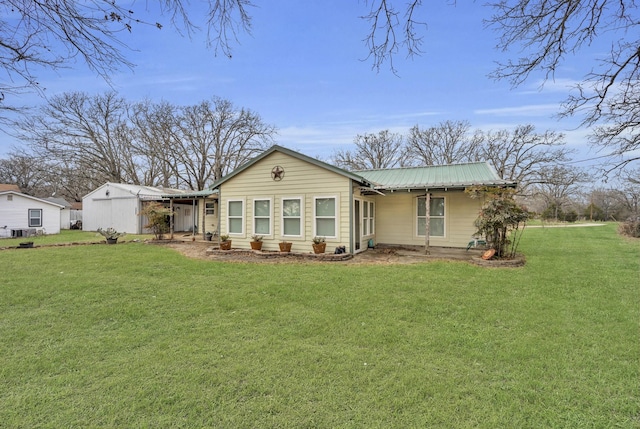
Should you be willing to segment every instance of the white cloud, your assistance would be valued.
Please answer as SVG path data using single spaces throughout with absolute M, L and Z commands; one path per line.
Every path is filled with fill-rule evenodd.
M 508 107 L 488 109 L 478 109 L 474 110 L 474 114 L 481 115 L 491 115 L 504 117 L 511 116 L 523 116 L 527 117 L 534 116 L 544 116 L 548 117 L 558 113 L 560 107 L 559 104 L 553 103 L 548 104 L 538 104 Z

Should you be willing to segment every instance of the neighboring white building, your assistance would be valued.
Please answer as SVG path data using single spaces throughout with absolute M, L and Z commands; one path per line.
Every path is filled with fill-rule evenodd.
M 61 211 L 65 206 L 57 203 L 34 197 L 15 191 L 0 191 L 0 237 L 4 238 L 29 236 L 37 233 L 56 234 L 60 233 Z
M 60 219 L 60 229 L 65 230 L 71 229 L 71 225 L 75 224 L 76 221 L 82 221 L 82 210 L 78 210 L 73 208 L 72 204 L 71 204 L 62 198 L 49 197 L 44 200 L 51 202 L 62 205 L 63 209 L 61 210 Z
M 190 231 L 203 232 L 201 226 L 203 216 L 206 216 L 205 226 L 210 230 L 208 224 L 218 219 L 212 214 L 206 213 L 202 202 L 206 196 L 213 194 L 213 191 L 191 192 L 182 190 L 107 182 L 83 197 L 83 230 L 94 231 L 100 228 L 113 228 L 119 232 L 134 234 L 150 233 L 144 226 L 147 222 L 146 218 L 140 215 L 145 202 L 155 201 L 162 202 L 169 206 L 169 200 L 173 200 L 172 205 L 174 212 L 174 231 Z

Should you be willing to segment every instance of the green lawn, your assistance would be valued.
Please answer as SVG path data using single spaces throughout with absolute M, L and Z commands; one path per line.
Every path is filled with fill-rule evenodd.
M 41 246 L 65 243 L 78 243 L 105 242 L 105 238 L 97 232 L 74 230 L 61 230 L 60 234 L 54 234 L 41 236 L 0 239 L 0 247 L 16 247 L 22 242 L 33 241 L 35 246 Z M 151 239 L 154 236 L 149 234 L 139 235 L 128 234 L 118 240 L 122 242 L 137 240 Z
M 527 256 L 527 266 L 516 269 L 486 269 L 459 262 L 435 262 L 415 265 L 373 266 L 330 264 L 231 264 L 187 259 L 169 249 L 132 242 L 114 246 L 83 246 L 0 251 L 0 427 L 17 428 L 155 427 L 288 428 L 640 428 L 640 242 L 617 237 L 614 224 L 603 227 L 526 229 L 521 248 Z

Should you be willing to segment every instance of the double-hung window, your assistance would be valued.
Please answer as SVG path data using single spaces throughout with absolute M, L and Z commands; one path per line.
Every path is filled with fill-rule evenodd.
M 228 207 L 227 217 L 228 233 L 230 234 L 244 234 L 244 200 L 228 200 Z
M 271 199 L 254 199 L 254 211 L 253 215 L 254 219 L 254 234 L 261 235 L 271 235 L 271 224 L 272 226 L 271 217 Z
M 28 223 L 29 227 L 42 227 L 42 209 L 28 209 Z
M 302 234 L 302 202 L 301 198 L 282 198 L 282 236 L 293 236 L 300 237 Z
M 374 234 L 374 202 L 364 201 L 363 204 L 363 235 L 365 236 Z
M 325 237 L 337 237 L 337 202 L 335 197 L 318 197 L 314 199 L 315 235 Z
M 443 197 L 430 197 L 430 235 L 432 237 L 444 237 L 445 233 L 445 202 Z M 426 232 L 426 221 L 427 217 L 426 208 L 426 197 L 420 197 L 417 201 L 417 236 L 425 236 Z

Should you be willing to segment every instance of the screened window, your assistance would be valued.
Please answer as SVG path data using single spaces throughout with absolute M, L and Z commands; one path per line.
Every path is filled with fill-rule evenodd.
M 215 213 L 215 203 L 213 202 L 209 202 L 205 203 L 205 214 L 208 215 L 214 215 Z
M 29 227 L 42 227 L 42 209 L 29 209 L 28 212 L 28 221 Z
M 336 229 L 337 231 L 336 223 L 337 219 L 336 214 L 336 198 L 332 197 L 315 198 L 315 236 L 332 237 L 336 237 Z
M 444 237 L 445 206 L 443 197 L 432 197 L 430 200 L 430 236 L 435 237 Z M 426 197 L 420 197 L 417 202 L 417 236 L 425 236 L 426 230 Z
M 363 201 L 363 235 L 373 235 L 375 231 L 374 230 L 374 202 Z
M 244 214 L 243 201 L 233 201 L 229 200 L 228 203 L 228 234 L 240 234 L 244 233 Z
M 282 218 L 283 230 L 282 234 L 285 236 L 301 236 L 302 212 L 301 198 L 282 199 Z
M 254 200 L 254 233 L 261 235 L 271 235 L 271 200 L 267 199 L 262 200 Z

